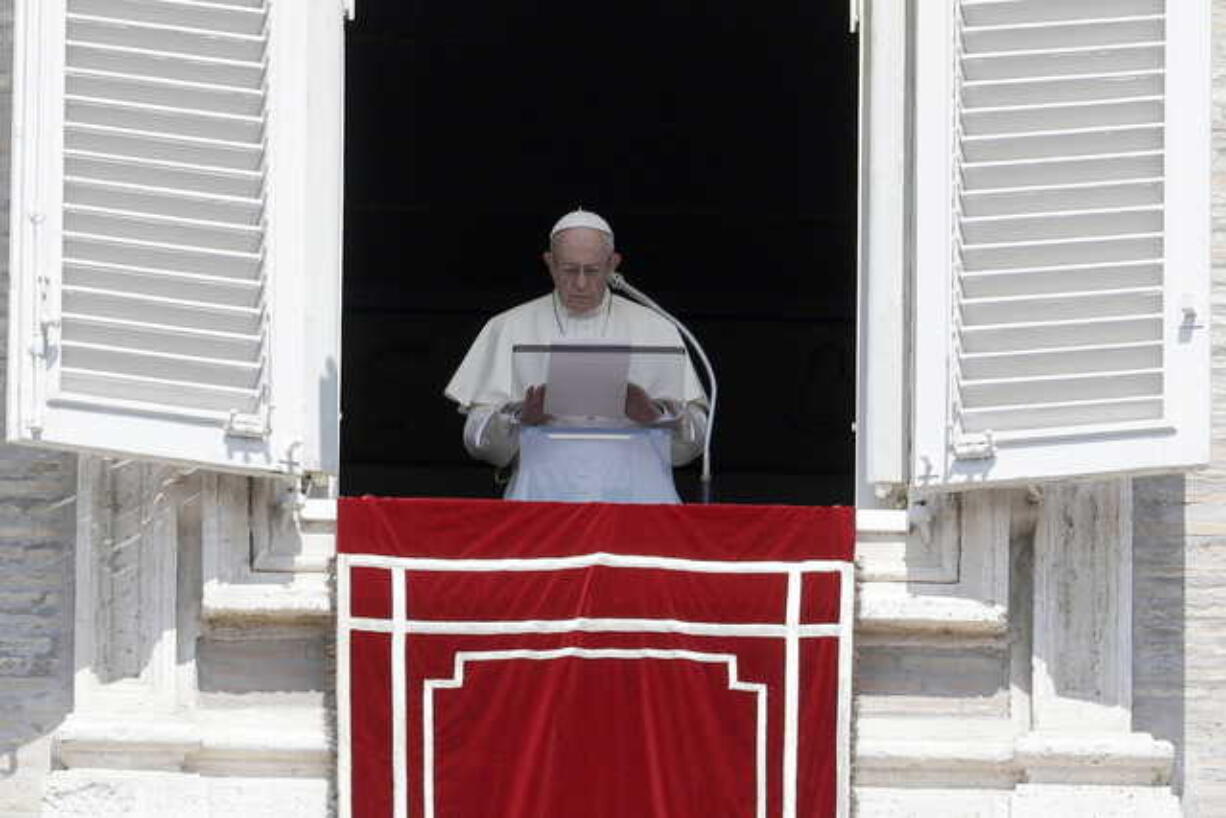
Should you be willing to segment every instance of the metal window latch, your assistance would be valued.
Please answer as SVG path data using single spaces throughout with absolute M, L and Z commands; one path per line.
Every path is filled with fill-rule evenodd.
M 1200 329 L 1204 327 L 1204 323 L 1200 319 L 1200 314 L 1197 308 L 1195 300 L 1190 294 L 1183 294 L 1180 300 L 1180 328 L 1184 330 Z
M 982 433 L 966 434 L 960 435 L 954 442 L 952 446 L 954 457 L 959 460 L 978 460 L 991 459 L 996 456 L 996 446 L 992 431 L 988 430 Z

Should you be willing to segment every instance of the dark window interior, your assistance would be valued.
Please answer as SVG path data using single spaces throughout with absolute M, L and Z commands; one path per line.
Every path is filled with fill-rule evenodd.
M 549 227 L 563 213 L 581 204 L 613 222 L 626 276 L 683 319 L 703 341 L 720 375 L 721 401 L 714 444 L 715 498 L 722 502 L 851 503 L 853 494 L 856 104 L 856 41 L 847 29 L 845 4 L 683 0 L 577 4 L 546 0 L 379 0 L 363 3 L 348 30 L 342 465 L 342 493 L 412 496 L 499 496 L 490 466 L 469 460 L 461 445 L 462 418 L 441 391 L 486 318 L 550 288 L 540 257 Z M 697 466 L 677 472 L 682 496 L 697 497 Z

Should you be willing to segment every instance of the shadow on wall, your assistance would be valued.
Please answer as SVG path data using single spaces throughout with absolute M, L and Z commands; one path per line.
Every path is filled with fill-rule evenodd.
M 1186 707 L 1185 645 L 1186 629 L 1186 537 L 1185 516 L 1186 478 L 1180 475 L 1133 480 L 1134 527 L 1133 610 L 1133 729 L 1173 743 L 1175 750 L 1175 768 L 1172 783 L 1173 790 L 1181 796 L 1184 791 Z

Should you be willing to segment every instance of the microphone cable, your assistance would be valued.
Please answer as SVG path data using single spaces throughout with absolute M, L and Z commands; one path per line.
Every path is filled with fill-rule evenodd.
M 698 356 L 703 366 L 710 385 L 708 412 L 703 444 L 703 460 L 700 479 L 701 483 L 702 503 L 711 502 L 711 459 L 710 454 L 718 394 L 718 385 L 714 370 L 701 344 L 686 326 L 647 295 L 630 284 L 621 273 L 614 272 L 609 275 L 608 282 L 613 289 L 624 293 L 642 305 L 655 312 L 672 324 L 690 344 Z

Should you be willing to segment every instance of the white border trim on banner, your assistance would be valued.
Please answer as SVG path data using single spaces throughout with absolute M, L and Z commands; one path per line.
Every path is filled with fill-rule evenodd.
M 837 560 L 771 561 L 698 560 L 658 556 L 613 554 L 602 551 L 566 557 L 467 559 L 391 557 L 379 555 L 355 554 L 342 554 L 352 567 L 403 568 L 414 571 L 473 572 L 553 571 L 601 566 L 605 567 L 658 569 L 700 573 L 738 574 L 788 573 L 796 569 L 802 573 L 823 572 L 841 572 L 852 563 Z
M 423 802 L 425 818 L 435 818 L 434 779 L 434 690 L 439 689 L 460 689 L 465 684 L 465 666 L 467 662 L 522 660 L 549 660 L 565 658 L 631 660 L 676 660 L 709 663 L 722 663 L 726 666 L 729 690 L 756 693 L 755 748 L 755 780 L 756 818 L 766 818 L 767 684 L 741 681 L 738 676 L 738 658 L 732 654 L 717 654 L 685 650 L 603 648 L 599 649 L 568 647 L 548 650 L 514 649 L 491 651 L 468 651 L 455 653 L 453 678 L 423 680 Z
M 402 558 L 360 554 L 338 554 L 338 622 L 337 649 L 339 818 L 352 818 L 352 779 L 350 692 L 350 633 L 354 631 L 389 633 L 392 637 L 393 818 L 408 818 L 407 743 L 407 680 L 406 639 L 411 633 L 468 635 L 587 632 L 670 633 L 709 637 L 748 637 L 784 639 L 783 818 L 796 818 L 799 744 L 800 646 L 802 638 L 839 638 L 836 758 L 838 818 L 850 815 L 850 740 L 854 599 L 853 562 L 832 560 L 786 561 L 718 561 L 598 552 L 568 557 L 476 559 Z M 557 620 L 469 621 L 409 620 L 406 580 L 409 571 L 466 572 L 560 571 L 593 567 L 664 569 L 679 572 L 729 574 L 779 574 L 786 577 L 785 623 L 717 623 L 645 618 L 578 618 Z M 651 649 L 561 649 L 541 651 L 522 650 L 457 652 L 456 676 L 451 680 L 427 680 L 426 701 L 432 701 L 432 689 L 463 685 L 463 662 L 515 658 L 548 658 L 606 652 L 630 658 L 676 658 L 704 656 L 703 661 L 734 661 L 729 667 L 730 685 L 736 684 L 734 655 Z M 392 618 L 388 620 L 351 616 L 350 569 L 361 567 L 387 569 L 391 573 Z M 836 624 L 800 624 L 805 573 L 834 573 L 840 576 L 840 621 Z M 433 780 L 423 780 L 428 818 L 433 817 Z M 766 791 L 761 788 L 757 818 L 763 818 Z M 767 718 L 761 703 L 759 729 L 765 737 Z M 431 741 L 431 765 L 433 733 L 423 723 L 423 739 Z M 763 688 L 761 702 L 765 702 L 766 685 L 742 683 Z M 433 724 L 432 707 L 422 713 Z M 765 765 L 765 738 L 759 748 Z M 760 775 L 757 783 L 763 789 L 766 776 Z

